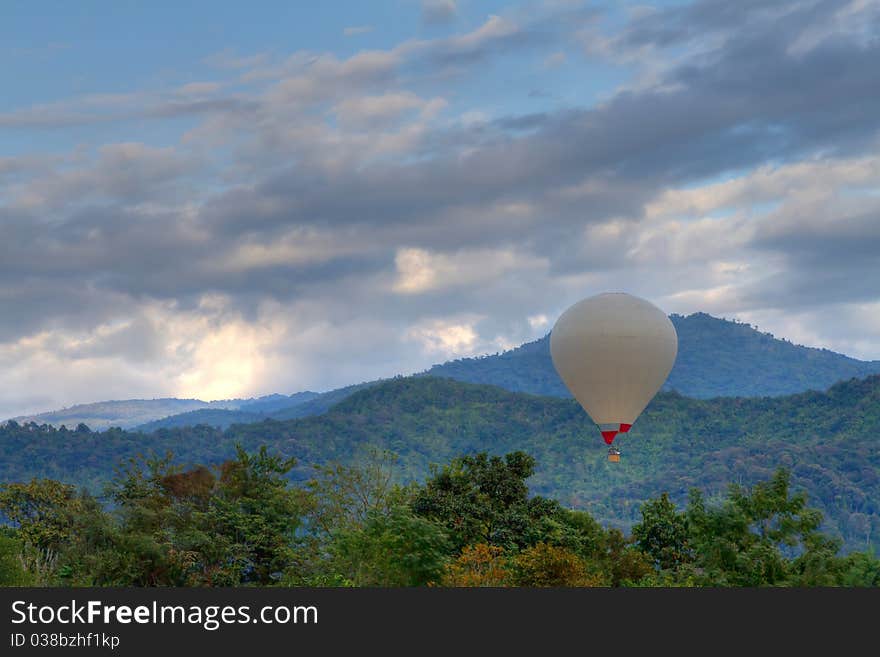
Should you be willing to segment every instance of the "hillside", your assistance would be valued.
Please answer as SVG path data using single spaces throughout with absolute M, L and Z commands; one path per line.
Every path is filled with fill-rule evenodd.
M 803 347 L 758 331 L 749 325 L 715 318 L 703 313 L 686 316 L 671 315 L 679 337 L 679 355 L 665 387 L 690 397 L 705 398 L 720 396 L 778 396 L 810 390 L 824 390 L 839 381 L 880 373 L 880 361 L 864 362 L 824 349 Z M 457 360 L 434 366 L 418 376 L 444 377 L 470 383 L 495 385 L 511 391 L 561 397 L 570 397 L 552 365 L 549 350 L 549 335 L 541 339 L 499 354 Z M 193 426 L 200 423 L 225 428 L 235 423 L 252 422 L 266 418 L 289 419 L 322 413 L 351 393 L 379 382 L 370 382 L 338 389 L 316 396 L 308 403 L 255 415 L 232 411 L 198 411 L 166 418 L 138 426 L 138 430 L 151 431 L 164 427 Z
M 57 427 L 65 426 L 72 429 L 82 423 L 93 429 L 102 430 L 112 427 L 129 429 L 167 417 L 185 417 L 185 424 L 196 424 L 200 421 L 207 422 L 211 418 L 235 418 L 225 423 L 255 421 L 281 409 L 289 409 L 299 404 L 311 401 L 320 395 L 313 392 L 303 392 L 292 395 L 273 394 L 258 398 L 225 400 L 209 402 L 196 399 L 167 398 L 144 400 L 115 400 L 75 405 L 64 409 L 27 416 L 19 416 L 12 419 L 19 423 L 34 422 L 38 424 L 48 424 Z
M 808 490 L 811 503 L 826 512 L 828 529 L 844 537 L 850 549 L 863 549 L 869 539 L 875 546 L 880 538 L 880 376 L 837 384 L 829 390 L 775 398 L 695 400 L 671 392 L 658 395 L 622 443 L 623 463 L 608 464 L 604 446 L 588 418 L 573 400 L 513 393 L 498 388 L 429 377 L 395 379 L 356 392 L 321 416 L 234 426 L 224 432 L 206 426 L 160 430 L 151 435 L 114 430 L 101 433 L 59 431 L 46 427 L 10 425 L 0 430 L 0 481 L 24 480 L 37 476 L 78 483 L 98 492 L 119 461 L 149 449 L 161 453 L 172 449 L 182 462 L 216 462 L 230 456 L 237 441 L 250 450 L 262 444 L 300 460 L 293 478 L 308 479 L 311 464 L 350 460 L 362 445 L 377 444 L 401 454 L 400 479 L 423 479 L 433 463 L 448 462 L 453 456 L 485 450 L 498 454 L 521 449 L 535 456 L 540 468 L 530 482 L 532 491 L 559 499 L 565 505 L 589 510 L 602 523 L 625 527 L 637 519 L 640 502 L 666 491 L 681 504 L 692 486 L 719 495 L 730 480 L 746 484 L 770 477 L 777 466 L 790 467 L 796 487 Z
M 27 416 L 20 416 L 12 419 L 20 423 L 35 422 L 39 424 L 45 423 L 58 427 L 62 425 L 73 428 L 82 423 L 94 429 L 104 429 L 114 426 L 129 428 L 159 417 L 190 412 L 196 409 L 211 408 L 211 403 L 196 399 L 163 398 L 146 400 L 114 400 L 75 405 L 68 408 Z M 215 408 L 232 408 L 234 403 L 215 402 Z
M 880 373 L 880 361 L 861 361 L 824 349 L 804 347 L 759 331 L 747 324 L 718 319 L 702 312 L 686 316 L 670 315 L 679 337 L 679 350 L 675 365 L 665 385 L 665 390 L 674 390 L 686 396 L 704 399 L 719 396 L 777 396 L 812 390 L 824 390 L 839 381 Z M 457 360 L 434 366 L 424 374 L 430 376 L 447 377 L 466 382 L 496 385 L 508 390 L 564 397 L 570 396 L 554 369 L 550 356 L 549 336 L 497 355 Z
M 707 398 L 718 396 L 778 396 L 810 390 L 824 390 L 836 382 L 880 373 L 880 361 L 860 361 L 828 350 L 803 347 L 758 331 L 749 325 L 715 318 L 702 312 L 685 317 L 676 314 L 671 316 L 679 336 L 679 355 L 665 387 L 690 397 Z M 373 381 L 347 386 L 324 393 L 302 392 L 291 395 L 274 394 L 256 399 L 203 402 L 199 400 L 132 400 L 82 405 L 63 410 L 15 419 L 20 423 L 29 421 L 73 427 L 82 422 L 92 428 L 103 429 L 113 426 L 144 431 L 201 424 L 224 428 L 236 423 L 256 422 L 266 418 L 291 419 L 322 413 L 355 391 L 381 382 Z M 511 391 L 562 397 L 570 396 L 554 370 L 549 353 L 549 335 L 500 354 L 456 360 L 437 365 L 418 375 L 444 377 L 471 383 L 495 385 Z
M 286 397 L 278 394 L 272 404 L 246 404 L 235 410 L 211 409 L 202 409 L 161 418 L 134 427 L 134 431 L 152 432 L 162 428 L 172 428 L 203 425 L 224 429 L 234 424 L 241 424 L 257 422 L 267 419 L 287 420 L 323 414 L 332 406 L 356 391 L 381 382 L 377 381 L 348 386 L 321 394 L 312 392 L 298 393 Z

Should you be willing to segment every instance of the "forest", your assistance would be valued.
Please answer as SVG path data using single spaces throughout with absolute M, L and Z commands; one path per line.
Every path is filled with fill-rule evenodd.
M 118 430 L 92 432 L 85 426 L 62 430 L 45 425 L 9 423 L 0 428 L 0 481 L 24 482 L 34 478 L 51 478 L 84 488 L 96 496 L 113 476 L 115 464 L 142 453 L 174 451 L 176 466 L 215 465 L 234 456 L 236 443 L 251 452 L 266 444 L 272 452 L 297 461 L 285 476 L 300 485 L 312 476 L 312 466 L 338 462 L 351 466 L 358 451 L 373 446 L 399 454 L 395 483 L 423 482 L 435 465 L 448 463 L 457 456 L 485 451 L 494 455 L 523 450 L 538 462 L 528 483 L 531 493 L 555 498 L 569 508 L 587 511 L 601 524 L 627 531 L 638 521 L 640 504 L 665 492 L 676 505 L 685 505 L 691 488 L 699 488 L 712 501 L 725 493 L 730 482 L 748 486 L 770 477 L 780 466 L 789 469 L 794 486 L 809 493 L 813 504 L 824 513 L 823 531 L 843 541 L 844 551 L 865 550 L 880 540 L 880 376 L 840 383 L 827 391 L 772 398 L 694 400 L 670 392 L 658 395 L 621 443 L 623 462 L 608 464 L 603 443 L 588 417 L 574 400 L 513 393 L 499 388 L 430 377 L 400 378 L 356 392 L 320 416 L 284 421 L 269 420 L 233 426 L 224 431 L 206 426 L 165 429 L 149 434 Z
M 676 507 L 665 493 L 640 505 L 640 517 L 629 535 L 600 525 L 588 512 L 568 509 L 552 498 L 530 495 L 526 481 L 535 472 L 535 459 L 521 451 L 493 457 L 484 452 L 459 457 L 433 471 L 424 483 L 395 484 L 396 455 L 384 450 L 366 449 L 354 465 L 335 463 L 314 467 L 311 479 L 297 487 L 286 476 L 296 462 L 262 448 L 250 453 L 238 446 L 235 457 L 211 467 L 200 465 L 186 469 L 173 465 L 172 455 L 133 458 L 122 464 L 104 492 L 104 502 L 71 485 L 46 478 L 0 486 L 0 509 L 12 522 L 0 532 L 0 586 L 302 586 L 593 587 L 880 586 L 880 560 L 869 551 L 840 554 L 841 542 L 820 532 L 822 514 L 808 505 L 807 495 L 792 491 L 790 472 L 783 468 L 750 487 L 731 484 L 722 500 L 711 504 L 698 489 L 691 490 L 684 510 Z

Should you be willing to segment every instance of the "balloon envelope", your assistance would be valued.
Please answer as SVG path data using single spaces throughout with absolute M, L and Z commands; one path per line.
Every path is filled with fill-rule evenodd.
M 672 368 L 677 354 L 677 336 L 674 326 L 664 312 L 646 300 L 623 293 L 606 293 L 582 300 L 569 308 L 560 316 L 552 330 L 550 338 L 551 357 L 557 371 L 572 394 L 600 428 L 607 443 L 611 443 L 618 432 L 626 432 L 664 383 Z

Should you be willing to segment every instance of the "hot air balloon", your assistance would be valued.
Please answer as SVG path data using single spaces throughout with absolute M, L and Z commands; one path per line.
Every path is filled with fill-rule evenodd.
M 551 332 L 550 347 L 553 364 L 568 389 L 597 425 L 609 449 L 609 461 L 620 461 L 620 452 L 612 444 L 618 433 L 626 433 L 666 380 L 673 366 L 677 353 L 677 336 L 674 326 L 664 312 L 646 300 L 624 293 L 605 293 L 581 300 L 569 308 L 560 316 Z

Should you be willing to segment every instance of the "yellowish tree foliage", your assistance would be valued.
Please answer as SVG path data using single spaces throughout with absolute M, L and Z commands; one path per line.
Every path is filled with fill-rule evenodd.
M 509 585 L 510 581 L 510 574 L 507 568 L 507 562 L 503 548 L 482 543 L 474 545 L 465 546 L 457 559 L 451 563 L 447 565 L 442 582 L 444 586 L 459 587 L 497 587 Z

